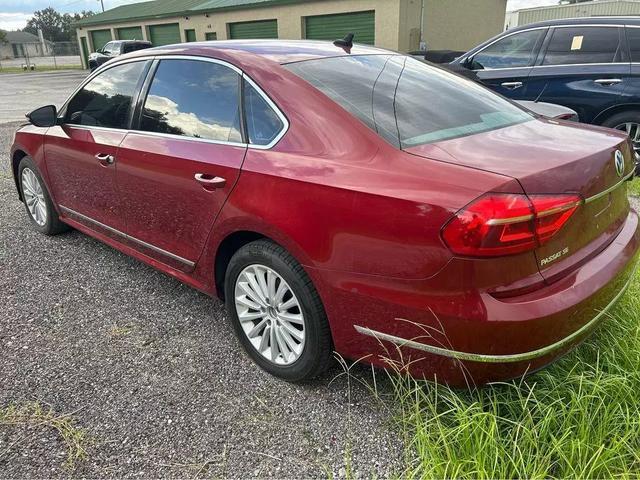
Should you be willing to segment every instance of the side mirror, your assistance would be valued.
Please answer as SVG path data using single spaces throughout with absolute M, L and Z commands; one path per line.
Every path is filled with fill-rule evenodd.
M 38 127 L 51 127 L 57 125 L 57 108 L 53 105 L 47 105 L 34 110 L 26 115 L 30 123 Z

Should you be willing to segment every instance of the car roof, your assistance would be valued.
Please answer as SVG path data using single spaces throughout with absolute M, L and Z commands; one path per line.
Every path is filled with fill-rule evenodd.
M 226 40 L 223 41 L 194 42 L 157 47 L 132 54 L 132 56 L 142 55 L 159 54 L 214 56 L 218 53 L 224 53 L 225 57 L 231 58 L 236 57 L 244 57 L 248 54 L 266 58 L 281 64 L 314 59 L 355 55 L 386 55 L 399 53 L 387 50 L 360 44 L 356 44 L 348 51 L 328 41 L 292 40 Z
M 588 17 L 569 18 L 549 20 L 522 25 L 508 30 L 509 33 L 516 31 L 529 29 L 539 27 L 565 25 L 607 25 L 611 24 L 618 25 L 640 25 L 640 17 L 632 16 L 592 16 Z
M 151 42 L 143 40 L 133 40 L 129 39 L 127 40 L 113 40 L 107 43 L 127 44 L 125 43 L 140 43 L 151 44 Z

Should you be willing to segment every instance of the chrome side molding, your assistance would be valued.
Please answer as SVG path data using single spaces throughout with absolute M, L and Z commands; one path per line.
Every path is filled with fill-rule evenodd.
M 406 347 L 445 357 L 452 358 L 459 360 L 483 363 L 512 363 L 530 360 L 545 356 L 563 348 L 596 325 L 614 304 L 619 300 L 626 291 L 634 277 L 638 264 L 633 268 L 629 278 L 626 283 L 604 309 L 599 312 L 594 318 L 573 333 L 554 343 L 532 351 L 514 354 L 498 355 L 482 354 L 452 350 L 407 339 L 384 333 L 365 327 L 354 325 L 355 329 L 358 333 L 378 339 L 390 342 L 401 347 Z
M 195 263 L 191 261 L 167 251 L 149 243 L 145 242 L 98 221 L 60 204 L 59 208 L 65 212 L 78 217 L 123 238 L 124 239 L 129 240 L 141 246 L 154 251 L 183 264 L 191 268 L 195 266 Z

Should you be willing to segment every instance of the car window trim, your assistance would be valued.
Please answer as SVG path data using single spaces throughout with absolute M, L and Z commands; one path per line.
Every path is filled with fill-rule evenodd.
M 64 118 L 68 104 L 73 97 L 88 83 L 99 74 L 111 68 L 127 63 L 142 61 L 160 61 L 164 59 L 193 60 L 221 64 L 240 74 L 240 84 L 244 78 L 253 87 L 280 119 L 283 125 L 280 131 L 268 145 L 252 144 L 243 142 L 230 142 L 213 140 L 155 132 L 149 132 L 130 128 L 124 129 L 67 124 L 78 128 L 106 130 L 140 134 L 148 134 L 152 136 L 161 136 L 191 141 L 244 147 L 259 150 L 269 150 L 275 146 L 289 130 L 290 124 L 289 120 L 278 106 L 254 80 L 239 68 L 231 63 L 216 58 L 191 55 L 146 55 L 144 56 L 110 62 L 99 68 L 86 78 L 67 99 L 61 108 L 60 118 Z M 141 88 L 133 95 L 139 98 Z M 242 121 L 245 121 L 243 109 Z M 145 79 L 150 75 L 148 70 Z
M 547 40 L 539 52 L 537 60 L 533 68 L 546 67 L 586 66 L 587 65 L 629 65 L 629 61 L 606 62 L 586 63 L 558 64 L 543 64 L 543 62 L 554 33 L 557 28 L 594 28 L 609 27 L 618 29 L 618 36 L 619 46 L 622 50 L 622 54 L 630 59 L 629 53 L 627 52 L 626 37 L 625 30 L 624 32 L 625 25 L 609 24 L 602 25 L 588 24 L 579 24 L 577 25 L 564 25 L 552 26 L 547 34 Z M 618 50 L 616 50 L 614 58 L 615 60 L 618 55 Z

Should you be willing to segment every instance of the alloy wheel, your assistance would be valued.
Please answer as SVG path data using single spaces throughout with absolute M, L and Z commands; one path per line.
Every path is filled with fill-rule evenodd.
M 252 264 L 243 269 L 238 276 L 235 283 L 235 308 L 241 327 L 252 345 L 261 355 L 272 363 L 284 366 L 294 363 L 303 352 L 305 341 L 305 321 L 301 306 L 294 292 L 283 278 L 271 268 L 258 264 Z
M 24 168 L 21 175 L 21 180 L 24 199 L 32 219 L 40 226 L 44 226 L 47 221 L 47 208 L 45 199 L 43 189 L 35 173 L 30 168 Z
M 614 128 L 626 132 L 630 139 L 633 145 L 634 150 L 637 155 L 640 151 L 640 124 L 633 122 L 627 122 L 616 125 Z

